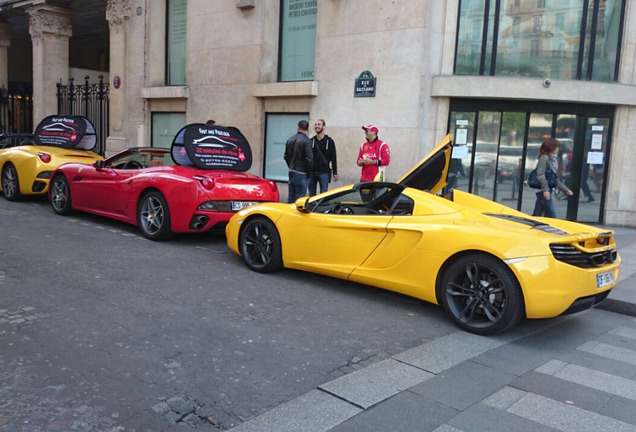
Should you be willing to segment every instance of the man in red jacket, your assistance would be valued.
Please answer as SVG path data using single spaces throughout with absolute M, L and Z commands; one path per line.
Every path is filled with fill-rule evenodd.
M 379 128 L 374 125 L 361 126 L 365 133 L 366 141 L 361 145 L 357 161 L 358 166 L 362 167 L 360 182 L 370 181 L 374 181 L 380 172 L 380 180 L 384 180 L 383 176 L 384 172 L 384 167 L 388 166 L 390 161 L 390 154 L 388 145 L 378 138 Z

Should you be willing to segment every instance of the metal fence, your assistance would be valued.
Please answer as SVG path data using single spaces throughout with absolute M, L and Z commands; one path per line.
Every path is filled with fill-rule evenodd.
M 99 75 L 99 83 L 89 84 L 89 76 L 84 77 L 85 81 L 83 85 L 75 85 L 73 77 L 69 79 L 69 85 L 65 86 L 61 82 L 57 84 L 58 114 L 75 115 L 80 115 L 89 119 L 94 125 L 96 130 L 97 144 L 94 151 L 102 155 L 105 153 L 106 139 L 108 135 L 109 127 L 109 84 L 103 82 L 103 75 Z
M 31 94 L 15 92 L 10 93 L 3 86 L 0 90 L 0 133 L 10 133 L 14 132 L 33 133 L 33 107 Z

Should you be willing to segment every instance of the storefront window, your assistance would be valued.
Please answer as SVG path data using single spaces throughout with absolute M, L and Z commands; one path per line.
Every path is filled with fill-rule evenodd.
M 288 139 L 297 132 L 297 125 L 300 120 L 309 120 L 309 115 L 305 113 L 297 114 L 266 114 L 266 136 L 265 140 L 264 177 L 270 180 L 287 182 L 289 178 L 288 173 L 288 168 L 284 159 L 285 145 Z
M 185 124 L 185 113 L 154 112 L 152 115 L 152 132 L 151 143 L 152 147 L 170 148 L 174 137 Z
M 508 101 L 456 99 L 452 101 L 448 128 L 454 139 L 454 149 L 448 177 L 447 190 L 451 188 L 463 190 L 519 210 L 529 215 L 534 211 L 537 190 L 525 186 L 524 181 L 537 164 L 540 146 L 546 138 L 556 137 L 561 143 L 557 157 L 559 178 L 575 193 L 571 198 L 560 192 L 554 195 L 555 209 L 559 218 L 591 223 L 602 223 L 604 194 L 604 182 L 607 177 L 613 110 L 613 106 Z
M 280 55 L 279 64 L 280 74 L 280 81 L 310 81 L 314 79 L 315 48 L 316 32 L 317 0 L 281 0 Z
M 617 77 L 616 67 L 619 54 L 625 0 L 590 0 L 586 2 L 493 0 L 489 1 L 461 0 L 460 13 L 457 39 L 458 39 L 455 63 L 455 73 L 459 75 L 485 75 L 543 77 L 600 81 L 615 81 Z M 583 10 L 587 2 L 588 8 Z

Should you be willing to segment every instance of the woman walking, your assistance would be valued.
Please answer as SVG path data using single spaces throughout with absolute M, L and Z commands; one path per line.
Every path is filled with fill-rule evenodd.
M 541 191 L 536 193 L 536 202 L 532 216 L 544 216 L 553 218 L 557 217 L 552 196 L 552 190 L 549 186 L 545 174 L 547 170 L 552 170 L 556 175 L 558 168 L 558 162 L 557 155 L 560 146 L 560 142 L 553 138 L 548 138 L 541 145 L 538 158 L 537 169 L 537 179 L 541 186 Z M 569 196 L 573 196 L 573 192 L 557 177 L 557 182 L 556 187 Z

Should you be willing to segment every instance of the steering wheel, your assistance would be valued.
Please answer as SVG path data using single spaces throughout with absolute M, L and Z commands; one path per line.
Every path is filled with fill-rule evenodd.
M 125 163 L 124 163 L 121 169 L 141 169 L 142 167 L 142 165 L 138 162 L 134 160 L 131 160 Z
M 337 210 L 337 214 L 353 215 L 354 213 L 350 206 L 340 206 Z

